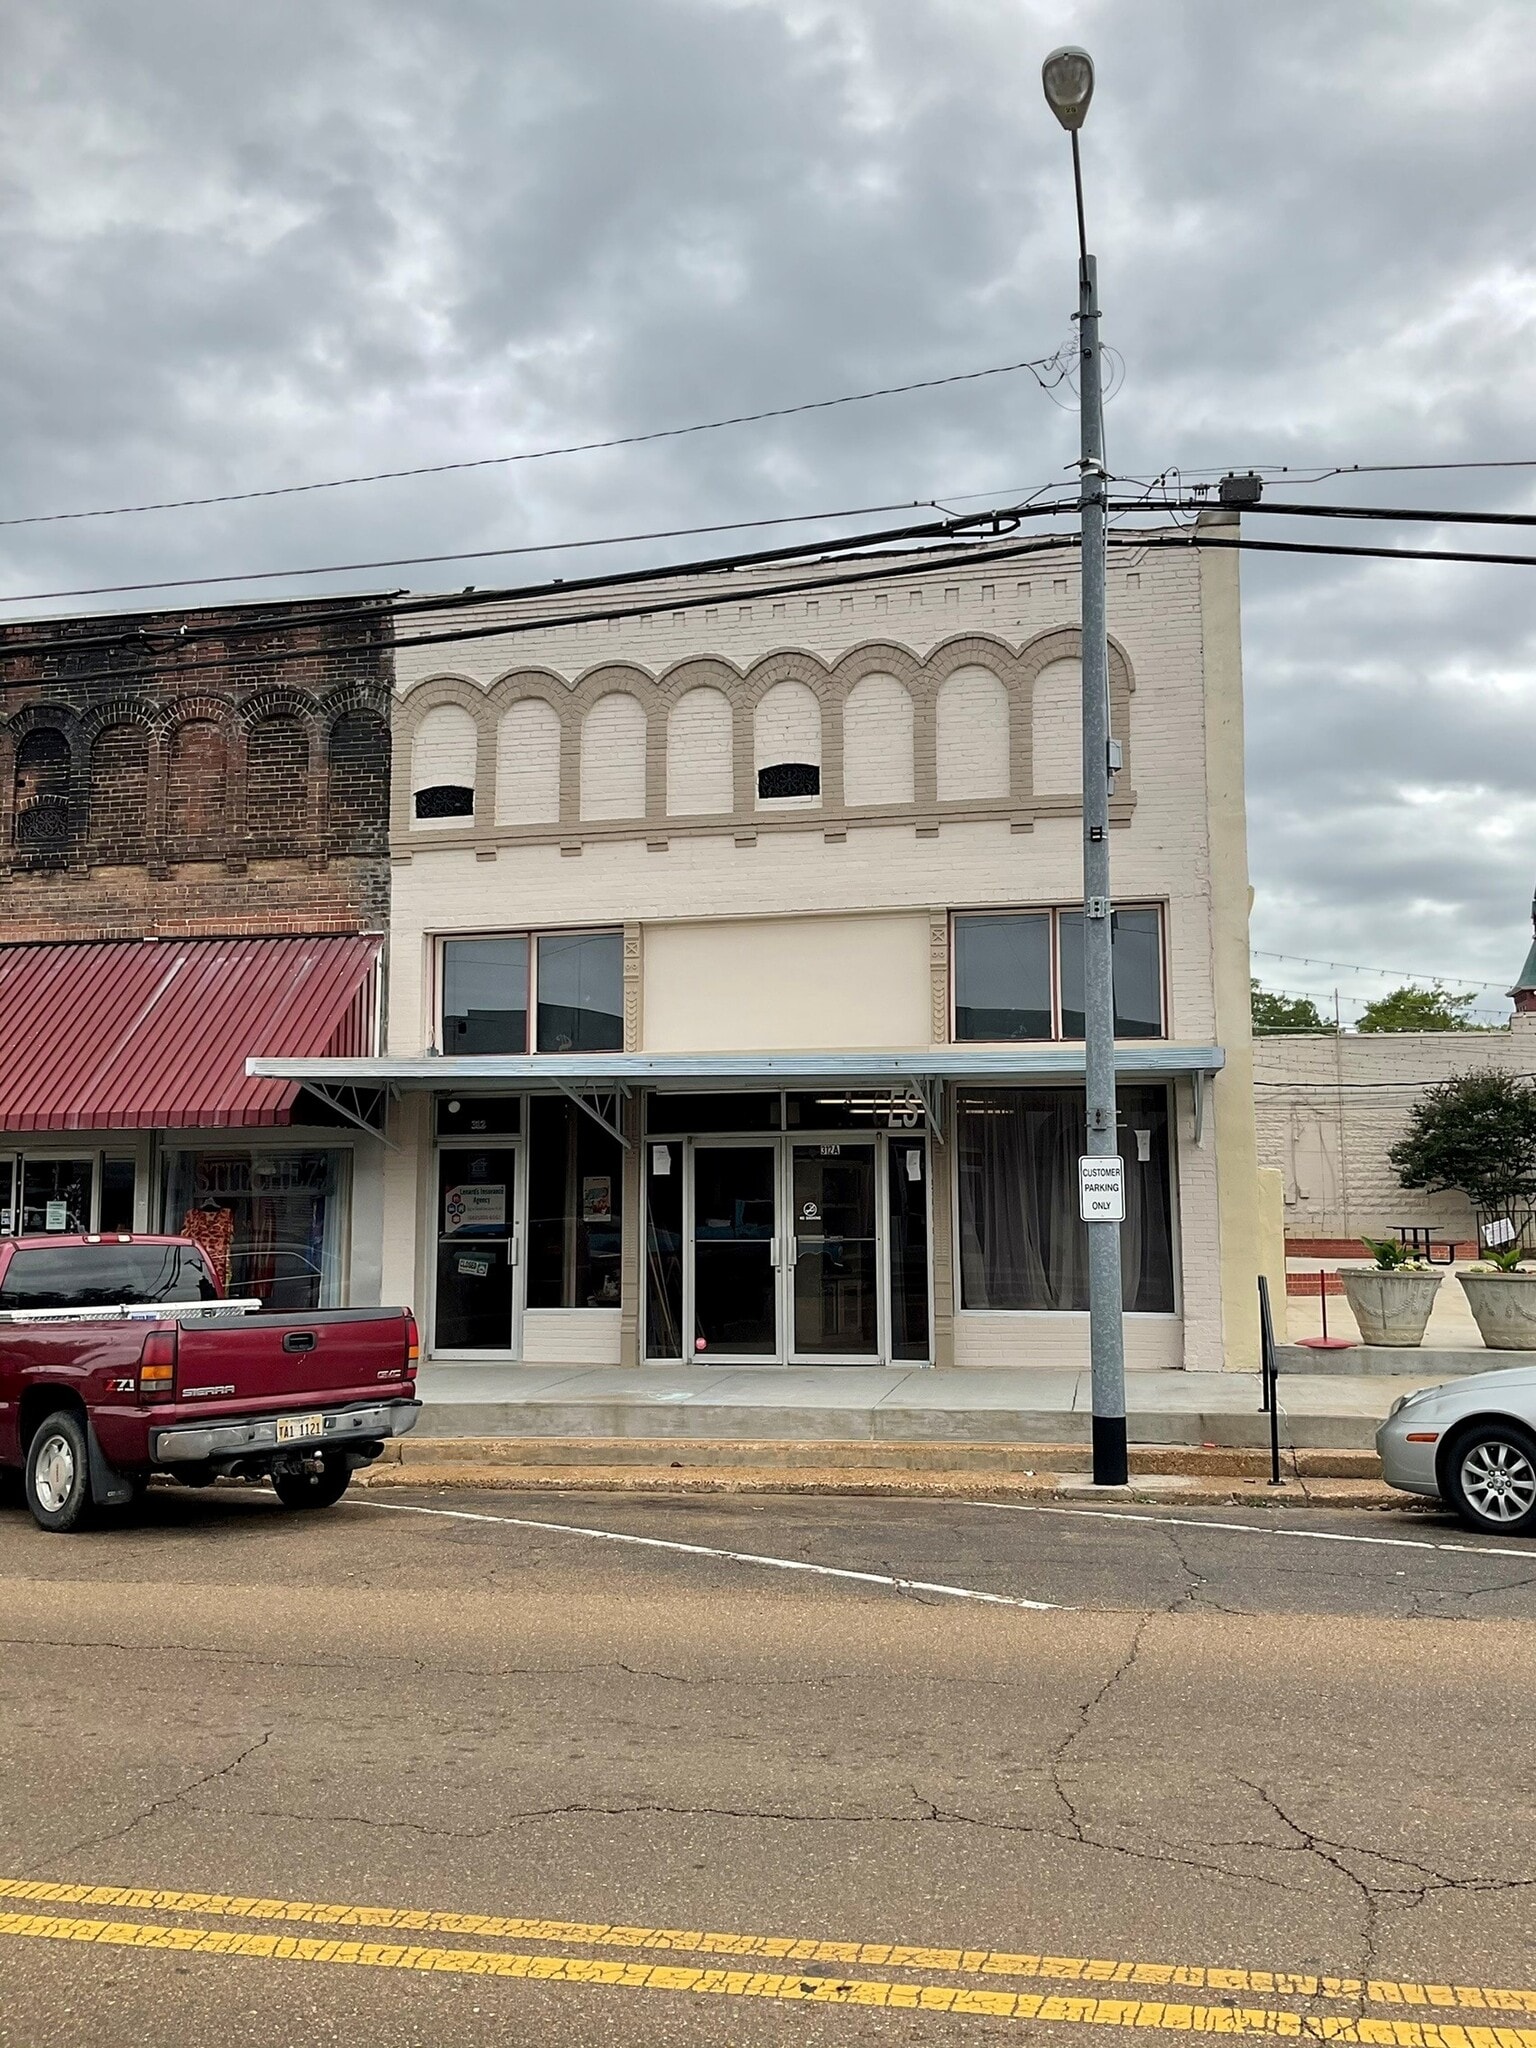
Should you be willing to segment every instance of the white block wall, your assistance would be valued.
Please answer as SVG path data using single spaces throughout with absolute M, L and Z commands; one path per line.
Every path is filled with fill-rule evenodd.
M 937 702 L 937 794 L 940 801 L 1006 797 L 1009 784 L 1009 711 L 1006 691 L 1000 679 L 984 666 L 968 666 L 957 670 L 943 683 Z
M 733 806 L 733 719 L 731 705 L 723 692 L 705 685 L 686 691 L 673 706 L 668 718 L 666 775 L 667 811 L 674 816 L 729 814 Z
M 1082 788 L 1081 667 L 1076 661 L 1060 661 L 1047 666 L 1035 680 L 1032 729 L 1034 786 L 1041 794 L 1078 795 Z
M 754 713 L 754 771 L 777 764 L 800 763 L 822 765 L 821 709 L 819 699 L 806 684 L 787 680 L 771 687 L 759 702 Z M 819 799 L 815 797 L 765 798 L 757 798 L 758 808 L 776 810 L 817 806 Z
M 611 692 L 600 699 L 584 717 L 581 738 L 581 815 L 586 820 L 642 818 L 645 808 L 646 714 L 638 699 L 626 692 Z
M 850 805 L 902 804 L 914 802 L 914 709 L 909 691 L 894 675 L 871 674 L 861 679 L 849 694 L 843 713 L 844 801 Z
M 430 710 L 415 734 L 411 757 L 411 793 L 447 784 L 475 789 L 477 728 L 469 712 L 458 704 L 441 704 Z M 420 825 L 463 829 L 463 818 L 417 820 Z
M 557 822 L 560 814 L 560 721 L 553 706 L 539 699 L 526 699 L 512 705 L 498 721 L 496 824 L 518 826 Z

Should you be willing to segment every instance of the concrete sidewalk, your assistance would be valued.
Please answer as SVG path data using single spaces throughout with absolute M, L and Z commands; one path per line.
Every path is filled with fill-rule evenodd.
M 417 1388 L 425 1407 L 413 1439 L 639 1438 L 677 1442 L 1083 1444 L 1090 1438 L 1091 1395 L 1086 1369 L 718 1368 L 665 1365 L 641 1369 L 433 1364 L 423 1367 Z M 1261 1411 L 1257 1374 L 1146 1371 L 1127 1374 L 1128 1429 L 1133 1444 L 1257 1448 L 1268 1443 L 1268 1419 Z M 1396 1396 L 1443 1376 L 1430 1371 L 1421 1377 L 1287 1374 L 1280 1382 L 1282 1444 L 1288 1448 L 1366 1450 Z

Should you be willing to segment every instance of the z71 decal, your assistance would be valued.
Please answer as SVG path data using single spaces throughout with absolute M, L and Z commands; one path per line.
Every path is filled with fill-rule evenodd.
M 137 1391 L 137 1381 L 134 1377 L 113 1378 L 109 1384 L 110 1391 L 114 1393 L 133 1393 Z

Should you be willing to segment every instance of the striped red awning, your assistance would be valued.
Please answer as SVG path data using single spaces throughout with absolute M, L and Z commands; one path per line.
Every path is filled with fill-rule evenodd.
M 248 1056 L 355 1056 L 375 1052 L 380 941 L 375 935 L 0 945 L 0 1130 L 21 1131 L 287 1125 L 300 1085 L 295 1082 L 246 1076 Z

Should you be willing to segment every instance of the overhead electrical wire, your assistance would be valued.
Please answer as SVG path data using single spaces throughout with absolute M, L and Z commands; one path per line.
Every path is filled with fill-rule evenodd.
M 355 573 L 569 551 L 787 525 L 866 516 L 927 507 L 942 509 L 934 498 L 811 513 L 742 520 L 563 541 L 521 544 L 502 548 L 266 570 L 167 578 L 151 581 L 18 593 L 0 594 L 0 604 L 39 602 L 87 596 L 135 594 L 144 592 Z
M 0 518 L 0 529 L 197 508 L 305 494 L 381 482 L 548 460 L 581 453 L 606 451 L 699 434 L 1027 371 L 1047 390 L 1046 372 L 1057 371 L 1053 384 L 1066 378 L 1064 349 L 1049 357 L 1018 361 L 827 398 L 753 411 L 685 425 L 491 457 L 473 458 L 287 485 L 57 513 L 20 515 Z
M 1078 545 L 1077 537 L 1041 536 L 1000 548 L 977 542 L 937 559 L 889 559 L 872 568 L 743 589 L 738 595 L 753 602 L 776 597 L 844 589 L 870 582 L 950 573 L 968 563 L 1006 561 L 1041 553 L 1058 553 Z M 557 613 L 500 621 L 494 625 L 392 637 L 390 650 L 457 644 L 610 621 L 648 617 L 660 612 L 684 612 L 721 604 L 723 593 L 718 587 L 696 595 L 673 593 L 652 604 Z M 128 687 L 160 678 L 228 668 L 230 656 L 222 655 L 203 660 L 150 662 L 130 671 L 121 667 L 71 673 L 67 679 L 73 685 L 113 682 Z M 562 584 L 520 591 L 439 598 L 397 608 L 381 599 L 371 616 L 427 608 L 475 609 L 487 602 L 523 602 L 538 595 L 569 595 L 573 585 Z M 314 659 L 313 647 L 289 647 L 244 649 L 236 656 L 242 668 Z M 328 646 L 323 651 L 327 659 L 378 652 L 377 636 L 355 642 Z M 675 577 L 687 571 L 665 569 L 633 573 L 632 580 Z M 83 643 L 52 640 L 38 650 L 55 656 Z M 621 576 L 590 579 L 596 588 L 626 581 Z M 289 620 L 277 622 L 291 627 L 313 622 L 309 619 Z M 13 652 L 0 646 L 0 664 Z
M 61 639 L 53 634 L 29 640 L 0 640 L 0 662 L 26 655 L 57 655 L 60 651 L 96 647 L 152 647 L 172 639 L 177 647 L 301 626 L 322 618 L 328 624 L 464 610 L 595 590 L 604 590 L 813 559 L 832 562 L 866 548 L 916 541 L 956 541 L 989 524 L 994 537 L 1017 530 L 1021 516 L 1012 508 L 991 508 L 985 511 L 840 537 L 808 539 L 773 548 L 529 584 L 417 596 L 382 592 L 349 604 L 346 600 L 298 599 L 277 612 L 255 612 L 198 625 L 141 626 Z M 1075 541 L 1041 537 L 1045 546 L 1075 545 Z M 293 606 L 308 603 L 316 608 L 295 615 Z M 895 562 L 882 573 L 902 573 Z M 23 631 L 30 622 L 18 621 L 15 628 Z
M 1296 541 L 1270 541 L 1213 533 L 1208 530 L 1192 529 L 1185 533 L 1109 534 L 1110 546 L 1201 548 L 1326 556 L 1449 562 L 1475 564 L 1536 567 L 1536 555 L 1437 549 L 1380 547 L 1361 544 L 1333 544 Z

